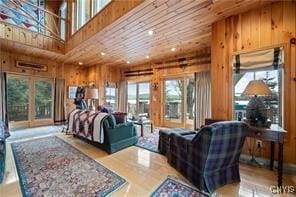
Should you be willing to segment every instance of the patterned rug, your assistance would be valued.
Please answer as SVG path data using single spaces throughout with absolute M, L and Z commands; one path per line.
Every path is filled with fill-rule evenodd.
M 21 142 L 13 143 L 12 148 L 20 181 L 23 196 L 105 196 L 116 190 L 126 182 L 123 178 L 108 169 L 56 136 L 52 136 Z
M 151 197 L 209 197 L 210 195 L 190 186 L 179 180 L 172 177 L 168 176 L 164 182 L 151 194 Z
M 154 131 L 152 134 L 149 130 L 149 132 L 144 132 L 144 136 L 142 138 L 141 135 L 138 139 L 138 141 L 136 145 L 137 146 L 146 149 L 153 152 L 159 153 L 158 148 L 159 135 L 159 131 L 158 129 L 154 129 Z

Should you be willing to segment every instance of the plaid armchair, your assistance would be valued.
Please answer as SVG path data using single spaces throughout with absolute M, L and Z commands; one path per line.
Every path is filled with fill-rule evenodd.
M 200 189 L 211 193 L 217 188 L 229 183 L 240 182 L 239 165 L 239 159 L 246 135 L 248 127 L 246 123 L 235 121 L 225 121 L 219 122 L 204 127 L 196 134 L 182 136 L 175 133 L 172 134 L 170 142 L 170 150 L 168 154 L 168 162 L 190 180 L 194 185 Z

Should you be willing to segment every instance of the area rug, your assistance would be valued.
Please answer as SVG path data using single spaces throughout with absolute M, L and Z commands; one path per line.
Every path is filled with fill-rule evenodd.
M 136 145 L 137 146 L 141 148 L 143 148 L 153 152 L 159 153 L 158 148 L 159 134 L 159 130 L 157 129 L 155 129 L 153 133 L 148 132 L 144 132 L 144 136 L 142 137 L 138 137 L 138 141 Z
M 207 193 L 201 191 L 196 188 L 192 187 L 181 181 L 173 177 L 168 176 L 164 182 L 151 194 L 151 197 L 207 197 L 211 196 Z
M 108 169 L 86 155 L 71 145 L 56 136 L 52 136 L 31 140 L 21 142 L 13 143 L 12 148 L 20 181 L 23 196 L 101 196 L 105 196 L 116 190 L 126 182 L 123 178 Z

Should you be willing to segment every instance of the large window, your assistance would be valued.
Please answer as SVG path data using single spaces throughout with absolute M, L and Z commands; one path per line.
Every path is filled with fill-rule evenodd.
M 234 74 L 234 119 L 241 120 L 246 117 L 246 107 L 251 97 L 243 96 L 241 95 L 250 81 L 255 80 L 263 80 L 267 85 L 272 92 L 272 96 L 262 96 L 261 98 L 267 108 L 267 115 L 271 122 L 275 124 L 281 124 L 282 120 L 281 113 L 281 79 L 282 79 L 280 70 L 275 70 L 269 69 L 271 70 L 260 70 L 256 71 L 244 72 L 238 74 Z
M 115 83 L 109 83 L 106 85 L 105 92 L 105 105 L 106 105 L 112 108 L 112 109 L 116 111 L 117 109 L 117 100 L 118 102 L 117 96 L 118 92 L 117 94 L 117 88 Z
M 66 36 L 66 22 L 65 20 L 61 20 L 60 23 L 60 38 L 64 40 L 65 40 Z M 67 18 L 67 3 L 65 2 L 64 1 L 60 7 L 60 17 L 63 18 Z
M 195 84 L 193 76 L 188 76 L 172 79 L 164 80 L 164 125 L 171 127 L 184 127 L 188 128 L 193 129 L 194 125 L 194 120 L 195 98 Z
M 77 0 L 72 3 L 72 34 L 86 23 L 98 12 L 106 6 L 111 0 Z
M 127 106 L 128 116 L 129 118 L 138 117 L 139 114 L 145 114 L 148 118 L 150 115 L 150 83 L 148 82 L 141 82 L 139 83 L 128 83 L 128 97 Z

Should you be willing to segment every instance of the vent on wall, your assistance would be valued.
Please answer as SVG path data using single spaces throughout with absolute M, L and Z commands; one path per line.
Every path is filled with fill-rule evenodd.
M 18 68 L 31 70 L 40 71 L 46 72 L 47 71 L 47 67 L 46 65 L 42 65 L 40 64 L 27 62 L 21 61 L 16 61 L 16 67 Z

